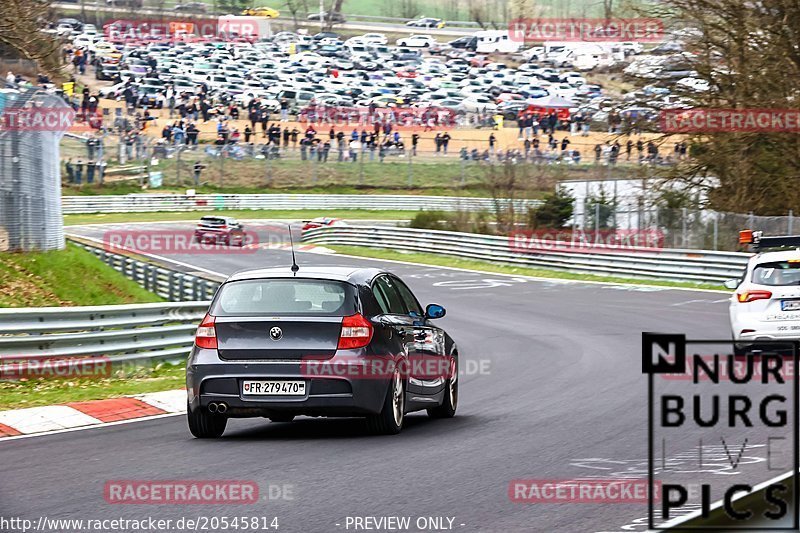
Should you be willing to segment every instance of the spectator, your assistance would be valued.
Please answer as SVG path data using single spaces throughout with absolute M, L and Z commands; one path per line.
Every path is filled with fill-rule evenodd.
M 437 156 L 441 151 L 442 146 L 441 139 L 441 134 L 437 132 L 434 138 L 435 148 Z
M 81 159 L 78 159 L 75 165 L 75 184 L 80 185 L 82 182 L 83 167 L 84 163 Z
M 491 133 L 488 140 L 489 144 L 489 152 L 493 157 L 495 154 L 496 137 L 494 133 Z
M 96 164 L 94 160 L 89 160 L 87 163 L 87 171 L 86 175 L 87 179 L 87 184 L 91 184 L 94 182 L 94 178 L 95 174 Z
M 633 141 L 629 140 L 626 143 L 626 160 L 630 161 L 632 150 L 634 145 Z
M 568 146 L 570 143 L 569 137 L 565 137 L 561 142 L 561 150 L 562 154 L 567 151 Z
M 289 103 L 287 99 L 283 97 L 280 101 L 280 103 L 281 121 L 284 122 L 288 121 L 289 107 Z
M 595 156 L 595 163 L 599 163 L 601 158 L 602 152 L 602 148 L 600 144 L 596 144 L 594 148 Z
M 360 142 L 357 138 L 350 141 L 349 146 L 349 153 L 351 161 L 354 163 L 356 162 L 358 157 L 358 153 L 362 147 Z
M 451 135 L 447 132 L 445 132 L 441 137 L 441 142 L 444 154 L 446 156 L 448 152 L 448 148 L 449 142 L 451 139 Z
M 202 171 L 205 167 L 199 160 L 196 160 L 193 166 L 193 171 L 194 183 L 197 187 L 200 183 L 200 179 Z
M 412 144 L 412 156 L 416 156 L 417 154 L 417 147 L 420 136 L 417 132 L 413 133 L 411 138 Z
M 70 157 L 65 164 L 65 170 L 67 178 L 68 183 L 72 184 L 75 180 L 75 176 L 73 164 Z

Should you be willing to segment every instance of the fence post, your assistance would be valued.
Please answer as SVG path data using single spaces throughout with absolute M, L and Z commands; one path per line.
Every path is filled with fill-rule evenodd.
M 595 206 L 595 238 L 599 235 L 600 225 L 600 203 L 596 201 Z
M 687 208 L 683 207 L 682 210 L 682 248 L 687 248 L 687 223 L 686 225 L 687 219 Z
M 713 248 L 714 250 L 718 250 L 718 213 L 714 213 L 713 234 Z
M 793 231 L 793 210 L 790 209 L 788 212 L 787 223 L 788 228 L 787 229 L 787 235 L 791 235 Z
M 409 189 L 413 187 L 413 175 L 412 158 L 411 151 L 410 149 L 406 149 L 408 156 L 408 187 Z
M 466 164 L 467 160 L 463 158 L 461 158 L 461 187 L 464 188 L 465 186 L 465 181 L 466 175 L 465 177 L 466 168 Z
M 223 145 L 220 150 L 219 154 L 220 162 L 220 189 L 224 188 L 224 169 L 225 149 L 225 145 Z
M 359 184 L 363 186 L 364 184 L 364 162 L 366 150 L 364 144 L 362 143 L 360 156 L 359 169 Z
M 266 169 L 267 187 L 271 189 L 273 182 L 272 176 L 271 161 L 271 151 L 272 150 L 268 149 L 265 155 Z
M 179 186 L 180 184 L 181 164 L 181 157 L 182 151 L 180 146 L 179 144 L 176 148 L 176 182 Z

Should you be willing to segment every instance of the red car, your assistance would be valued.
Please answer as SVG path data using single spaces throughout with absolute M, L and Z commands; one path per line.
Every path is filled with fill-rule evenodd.
M 307 221 L 302 228 L 302 231 L 305 231 L 322 227 L 337 226 L 346 225 L 346 223 L 340 219 L 335 218 L 323 217 L 320 217 Z
M 246 240 L 246 235 L 242 226 L 238 221 L 230 217 L 218 216 L 203 216 L 195 229 L 194 235 L 197 242 L 202 243 L 206 242 L 217 243 L 240 247 L 244 245 Z

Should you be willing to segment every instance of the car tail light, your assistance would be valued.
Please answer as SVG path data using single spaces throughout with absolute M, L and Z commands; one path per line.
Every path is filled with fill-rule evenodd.
M 197 347 L 209 349 L 217 349 L 218 347 L 215 325 L 215 317 L 207 314 L 196 331 L 195 342 Z
M 373 328 L 370 322 L 366 318 L 359 314 L 349 316 L 345 316 L 342 321 L 341 333 L 339 337 L 337 349 L 350 349 L 361 348 L 367 346 L 371 340 L 373 333 Z
M 746 291 L 742 293 L 737 293 L 737 299 L 739 303 L 746 303 L 758 300 L 766 299 L 770 299 L 772 297 L 772 293 L 769 291 L 755 290 L 757 291 Z

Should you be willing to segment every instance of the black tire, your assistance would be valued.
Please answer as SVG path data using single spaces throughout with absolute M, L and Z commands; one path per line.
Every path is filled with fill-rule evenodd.
M 458 402 L 458 385 L 457 362 L 455 368 L 451 373 L 451 377 L 447 381 L 443 401 L 438 407 L 427 410 L 428 415 L 432 418 L 453 418 L 456 413 Z
M 200 407 L 193 411 L 187 405 L 187 416 L 190 432 L 197 438 L 220 438 L 225 431 L 228 419 L 222 415 L 215 415 Z
M 403 425 L 405 412 L 405 386 L 401 376 L 400 371 L 396 369 L 392 377 L 380 414 L 368 416 L 366 420 L 369 431 L 374 434 L 383 435 L 392 435 L 400 433 Z M 395 413 L 395 406 L 399 400 L 399 423 Z
M 268 417 L 272 422 L 276 422 L 285 423 L 292 422 L 296 415 L 286 414 L 281 414 L 279 415 L 273 415 Z

